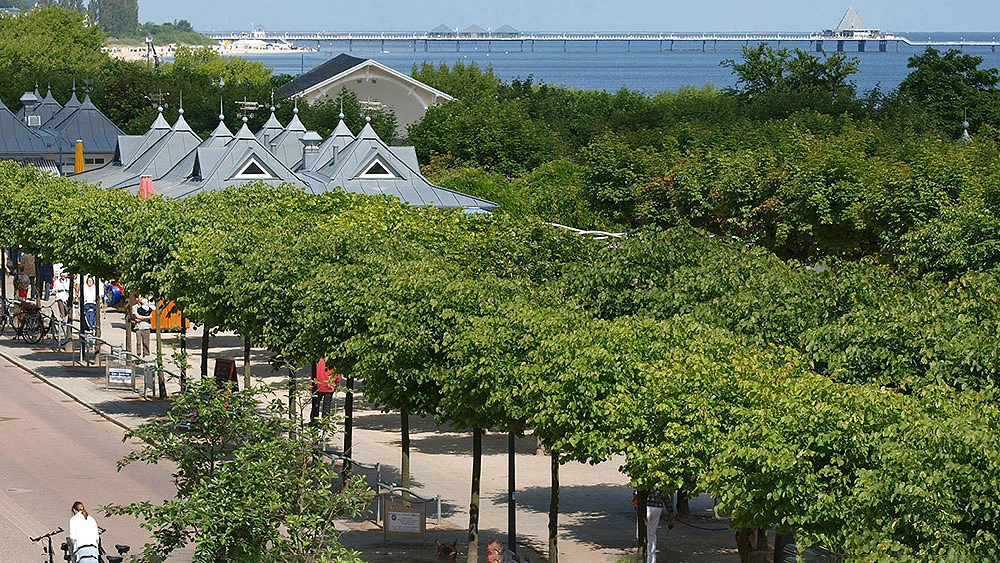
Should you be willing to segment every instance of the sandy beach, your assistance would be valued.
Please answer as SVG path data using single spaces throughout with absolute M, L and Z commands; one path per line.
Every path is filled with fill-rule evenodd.
M 265 47 L 249 47 L 233 45 L 216 44 L 203 46 L 195 45 L 187 46 L 195 49 L 207 46 L 223 56 L 235 56 L 253 54 L 273 54 L 307 52 L 316 52 L 314 48 L 298 47 L 293 48 L 279 45 L 269 45 Z M 101 49 L 112 57 L 120 60 L 139 61 L 147 60 L 147 46 L 119 45 L 108 45 Z M 172 60 L 178 48 L 183 45 L 171 44 L 155 47 L 157 56 L 162 60 Z

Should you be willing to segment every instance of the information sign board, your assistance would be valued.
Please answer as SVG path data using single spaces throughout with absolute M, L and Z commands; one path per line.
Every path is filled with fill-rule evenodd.
M 110 389 L 125 389 L 134 390 L 134 373 L 131 367 L 114 366 L 108 365 L 106 368 L 106 387 Z
M 228 384 L 232 384 L 234 389 L 238 389 L 238 384 L 236 362 L 231 359 L 224 359 L 220 358 L 215 360 L 214 378 L 219 388 L 225 388 Z

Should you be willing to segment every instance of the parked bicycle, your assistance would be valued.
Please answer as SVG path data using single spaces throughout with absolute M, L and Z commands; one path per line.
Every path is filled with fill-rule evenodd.
M 15 333 L 15 337 L 19 336 L 26 342 L 30 344 L 37 344 L 48 330 L 43 312 L 39 306 L 27 301 L 22 301 L 14 304 L 11 316 L 12 323 Z
M 77 563 L 122 563 L 126 554 L 130 551 L 130 546 L 123 544 L 114 544 L 118 555 L 108 555 L 100 541 L 98 546 L 99 554 L 97 558 L 91 555 L 84 556 L 77 560 Z M 47 559 L 47 563 L 55 563 L 55 553 L 51 537 L 64 532 L 64 528 L 60 527 L 39 537 L 28 537 L 33 542 L 45 542 L 43 545 L 43 554 Z M 73 562 L 73 555 L 70 551 L 70 547 L 68 537 L 66 540 L 61 542 L 60 547 L 62 554 L 61 558 L 66 561 Z M 103 528 L 99 528 L 99 532 L 102 536 L 107 530 Z
M 0 336 L 3 335 L 8 327 L 13 327 L 13 307 L 15 303 L 14 301 L 0 302 Z
M 43 338 L 51 338 L 53 347 L 58 350 L 64 347 L 69 339 L 69 326 L 67 322 L 56 315 L 51 306 L 47 306 L 48 311 L 45 315 L 44 323 L 47 327 L 46 332 Z
M 47 541 L 47 545 L 43 545 L 43 555 L 46 555 L 48 563 L 55 563 L 52 541 L 52 536 L 63 533 L 63 528 L 59 526 L 59 528 L 48 533 L 35 538 L 29 537 L 30 541 L 37 543 L 43 540 Z M 61 546 L 65 551 L 65 543 Z

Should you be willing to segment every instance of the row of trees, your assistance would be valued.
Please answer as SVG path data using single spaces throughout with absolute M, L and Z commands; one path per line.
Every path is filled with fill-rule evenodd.
M 193 321 L 234 331 L 282 357 L 294 369 L 325 356 L 352 381 L 364 378 L 366 399 L 400 412 L 404 460 L 408 416 L 425 415 L 473 433 L 474 466 L 468 561 L 478 560 L 477 503 L 482 433 L 488 429 L 533 432 L 552 453 L 555 483 L 560 462 L 599 462 L 624 453 L 623 470 L 637 487 L 712 493 L 739 528 L 771 528 L 796 533 L 803 544 L 831 546 L 863 560 L 990 560 L 999 548 L 994 488 L 1000 477 L 999 412 L 991 399 L 1000 364 L 990 336 L 996 332 L 995 275 L 963 276 L 954 282 L 906 279 L 877 264 L 861 264 L 822 272 L 781 261 L 768 252 L 681 228 L 638 233 L 613 245 L 590 242 L 530 219 L 408 208 L 391 199 L 331 194 L 310 197 L 294 189 L 251 185 L 177 201 L 144 201 L 4 164 L 0 173 L 0 244 L 21 241 L 30 250 L 57 257 L 76 270 L 118 277 L 131 288 L 175 299 Z M 186 521 L 176 505 L 141 505 L 162 551 L 168 551 Z M 557 560 L 557 508 L 553 511 L 550 560 Z M 207 550 L 218 543 L 194 537 Z

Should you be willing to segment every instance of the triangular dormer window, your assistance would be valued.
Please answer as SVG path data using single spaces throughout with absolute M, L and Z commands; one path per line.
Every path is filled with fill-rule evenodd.
M 383 179 L 396 177 L 396 175 L 390 171 L 389 167 L 383 163 L 380 159 L 375 159 L 365 170 L 359 177 L 362 178 L 378 178 Z
M 242 167 L 234 177 L 237 179 L 274 179 L 275 175 L 264 165 L 254 157 L 251 157 Z

